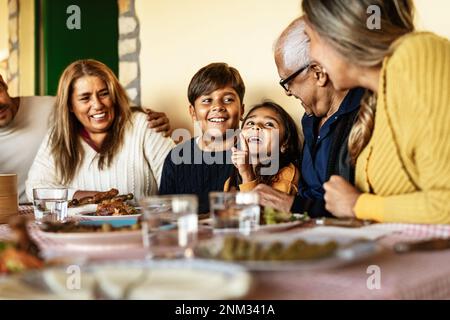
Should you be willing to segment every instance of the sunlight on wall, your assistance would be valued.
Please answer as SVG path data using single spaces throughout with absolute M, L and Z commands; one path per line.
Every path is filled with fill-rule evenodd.
M 34 29 L 35 31 L 34 6 L 34 1 L 30 0 L 21 0 L 20 5 L 19 32 L 20 46 L 19 50 L 20 76 L 20 95 L 25 96 L 34 95 L 35 90 L 35 36 Z
M 247 108 L 265 98 L 270 98 L 284 106 L 297 122 L 304 112 L 298 100 L 286 97 L 277 83 L 278 78 L 273 58 L 272 48 L 274 40 L 288 23 L 300 14 L 301 1 L 297 0 L 244 0 L 231 0 L 227 1 L 207 0 L 183 1 L 185 0 L 158 1 L 136 0 L 136 9 L 141 25 L 141 44 L 142 101 L 144 105 L 166 112 L 170 118 L 174 127 L 184 127 L 192 129 L 187 107 L 188 103 L 186 93 L 188 84 L 191 78 L 198 69 L 211 62 L 224 61 L 236 67 L 241 73 L 247 87 L 245 102 Z M 418 28 L 430 30 L 450 38 L 449 20 L 446 15 L 450 12 L 450 0 L 416 0 Z
M 240 71 L 247 88 L 245 102 L 247 109 L 265 98 L 269 98 L 283 105 L 298 122 L 304 111 L 297 100 L 287 97 L 278 83 L 279 79 L 273 59 L 272 45 L 279 34 L 300 12 L 300 2 L 296 0 L 244 0 L 213 1 L 207 0 L 184 1 L 186 0 L 158 1 L 136 0 L 136 7 L 141 26 L 141 69 L 142 101 L 144 105 L 166 112 L 170 118 L 174 127 L 184 127 L 193 130 L 188 111 L 187 88 L 190 80 L 198 69 L 209 63 L 223 61 L 235 67 Z
M 446 0 L 415 0 L 416 12 L 416 25 L 419 30 L 428 30 L 436 33 L 440 35 L 445 37 L 450 38 L 450 21 L 449 17 L 450 11 L 450 1 Z

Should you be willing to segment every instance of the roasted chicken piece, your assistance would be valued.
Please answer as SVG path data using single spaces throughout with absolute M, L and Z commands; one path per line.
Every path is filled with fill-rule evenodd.
M 132 215 L 137 213 L 136 209 L 133 207 L 126 204 L 123 200 L 112 199 L 110 200 L 105 200 L 97 206 L 97 210 L 96 214 L 99 216 L 111 216 L 128 215 Z
M 131 200 L 135 197 L 132 193 L 124 195 L 119 195 L 118 196 L 119 192 L 118 190 L 114 188 L 106 192 L 99 192 L 94 195 L 95 196 L 86 197 L 79 199 L 74 199 L 69 202 L 69 207 L 75 207 L 84 205 L 89 204 L 99 204 L 105 201 L 112 200 L 122 201 L 124 202 L 128 200 Z

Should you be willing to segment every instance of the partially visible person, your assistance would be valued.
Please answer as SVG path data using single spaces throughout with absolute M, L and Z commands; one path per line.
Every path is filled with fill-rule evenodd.
M 25 191 L 25 182 L 30 168 L 47 130 L 47 123 L 53 107 L 54 101 L 54 97 L 17 97 L 13 98 L 9 96 L 7 85 L 0 74 L 0 169 L 0 173 L 17 173 L 19 202 L 22 203 L 28 202 Z
M 243 121 L 240 136 L 240 149 L 232 147 L 232 160 L 237 170 L 225 183 L 224 191 L 238 190 L 243 192 L 253 190 L 258 184 L 262 183 L 272 187 L 276 190 L 291 195 L 296 195 L 298 191 L 299 172 L 298 168 L 301 146 L 298 132 L 294 119 L 279 105 L 270 101 L 266 101 L 251 108 Z
M 356 163 L 356 188 L 337 175 L 324 185 L 327 209 L 338 217 L 354 217 L 382 222 L 424 223 L 431 224 L 450 224 L 450 145 L 447 140 L 450 135 L 450 113 L 448 109 L 450 102 L 450 41 L 429 32 L 414 32 L 414 6 L 411 0 L 363 0 L 352 2 L 344 0 L 303 0 L 303 10 L 306 15 L 306 32 L 311 42 L 311 57 L 324 66 L 336 89 L 344 90 L 361 86 L 371 91 L 372 96 L 368 103 L 363 105 L 350 135 L 349 144 L 350 155 Z M 367 9 L 370 5 L 379 7 L 381 28 L 372 30 L 367 27 Z
M 25 190 L 25 182 L 30 168 L 45 135 L 48 129 L 48 120 L 55 103 L 55 97 L 49 96 L 10 97 L 8 93 L 8 86 L 0 74 L 0 144 L 1 148 L 0 157 L 0 173 L 16 173 L 18 176 L 18 186 L 19 202 L 24 203 L 28 202 Z M 149 128 L 153 128 L 157 132 L 161 132 L 165 137 L 170 133 L 170 125 L 169 120 L 164 113 L 157 112 L 147 109 L 148 121 Z
M 302 121 L 302 127 L 304 139 L 302 154 L 298 153 L 301 169 L 301 178 L 298 186 L 299 191 L 296 196 L 283 194 L 263 184 L 254 189 L 259 192 L 262 205 L 293 212 L 307 212 L 311 217 L 332 216 L 325 208 L 323 184 L 333 175 L 337 174 L 354 184 L 354 167 L 351 163 L 347 147 L 349 134 L 358 113 L 365 90 L 361 88 L 340 91 L 335 89 L 328 76 L 320 64 L 309 59 L 309 38 L 304 34 L 305 26 L 304 18 L 300 17 L 291 22 L 278 38 L 275 45 L 275 61 L 279 75 L 282 79 L 280 83 L 287 95 L 298 99 L 305 112 Z
M 32 189 L 40 187 L 69 187 L 69 198 L 78 198 L 87 193 L 100 192 L 115 188 L 122 194 L 133 193 L 136 200 L 157 193 L 164 158 L 174 146 L 174 142 L 147 128 L 147 115 L 142 111 L 132 109 L 125 91 L 112 71 L 104 64 L 95 60 L 79 60 L 68 66 L 60 78 L 53 117 L 48 134 L 42 143 L 29 173 L 26 188 L 28 198 L 32 201 Z
M 188 88 L 189 111 L 193 122 L 199 125 L 201 130 L 200 136 L 196 137 L 177 146 L 167 157 L 164 163 L 163 176 L 159 190 L 160 194 L 196 194 L 199 198 L 199 214 L 209 213 L 209 192 L 216 191 L 222 191 L 226 180 L 232 174 L 234 166 L 231 161 L 231 149 L 235 144 L 235 138 L 234 131 L 239 129 L 239 122 L 244 111 L 243 101 L 245 92 L 245 85 L 238 71 L 234 68 L 225 63 L 212 63 L 200 69 L 192 78 Z

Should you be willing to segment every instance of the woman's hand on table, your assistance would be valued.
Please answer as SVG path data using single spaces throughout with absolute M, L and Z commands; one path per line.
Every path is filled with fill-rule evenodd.
M 353 209 L 355 206 L 358 199 L 361 194 L 361 192 L 343 178 L 339 176 L 332 176 L 328 182 L 323 185 L 325 192 L 324 199 L 326 203 L 325 208 L 335 216 L 339 218 L 354 218 L 355 216 Z
M 164 112 L 156 112 L 149 108 L 144 108 L 144 109 L 147 114 L 148 128 L 153 129 L 157 132 L 159 132 L 165 137 L 169 136 L 171 127 L 170 125 L 170 121 Z
M 253 191 L 257 192 L 259 196 L 259 201 L 262 206 L 266 207 L 275 208 L 279 211 L 286 212 L 290 212 L 292 205 L 294 201 L 294 196 L 285 193 L 277 190 L 267 185 L 263 184 L 258 184 Z

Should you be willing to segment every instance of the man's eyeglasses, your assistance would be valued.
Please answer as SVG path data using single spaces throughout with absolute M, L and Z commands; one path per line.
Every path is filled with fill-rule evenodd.
M 307 66 L 302 67 L 296 71 L 286 78 L 279 81 L 279 83 L 283 88 L 286 92 L 289 91 L 288 83 L 291 81 L 306 69 L 309 67 L 309 64 L 305 65 Z

